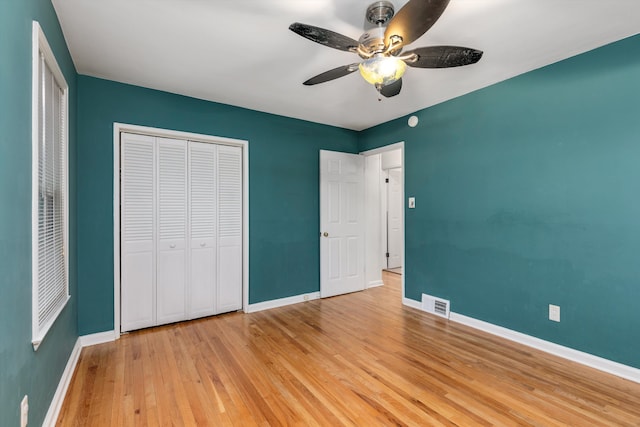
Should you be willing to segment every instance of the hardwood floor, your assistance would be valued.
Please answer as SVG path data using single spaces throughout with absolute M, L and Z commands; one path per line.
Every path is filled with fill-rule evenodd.
M 353 425 L 478 426 L 494 425 L 505 426 L 640 426 L 640 385 L 549 355 L 401 305 L 399 275 L 385 273 L 386 285 L 357 293 L 250 314 L 235 313 L 130 333 L 117 341 L 83 349 L 57 424 L 61 426 L 127 426 L 131 425 L 222 426 L 278 426 L 282 425 L 321 426 Z

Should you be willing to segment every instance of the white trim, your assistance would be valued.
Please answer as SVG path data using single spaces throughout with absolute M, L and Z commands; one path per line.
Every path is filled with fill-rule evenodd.
M 399 142 L 377 148 L 358 153 L 365 156 L 375 155 L 376 154 L 380 154 L 384 152 L 391 151 L 398 149 L 402 149 L 404 152 L 404 141 Z M 402 161 L 402 167 L 404 167 L 404 155 Z
M 114 122 L 113 147 L 113 161 L 114 165 L 113 176 L 113 219 L 114 229 L 113 233 L 114 251 L 114 327 L 115 338 L 119 340 L 121 327 L 120 280 L 121 262 L 120 253 L 120 125 Z
M 37 351 L 42 341 L 65 307 L 70 299 L 69 288 L 69 190 L 69 173 L 68 169 L 69 159 L 69 129 L 69 87 L 43 31 L 38 22 L 34 20 L 32 24 L 32 168 L 31 192 L 32 202 L 31 216 L 32 222 L 31 230 L 32 274 L 31 280 L 32 284 L 32 343 L 34 351 Z M 47 323 L 41 326 L 38 320 L 38 285 L 39 269 L 38 263 L 39 257 L 38 248 L 39 230 L 38 226 L 39 218 L 38 206 L 39 178 L 38 171 L 40 135 L 40 80 L 41 74 L 40 54 L 44 56 L 44 61 L 50 69 L 53 76 L 62 92 L 62 102 L 60 114 L 63 118 L 61 142 L 64 153 L 62 169 L 63 201 L 63 251 L 64 251 L 66 298 L 55 310 Z
M 42 426 L 45 427 L 54 426 L 56 423 L 69 386 L 79 359 L 82 347 L 81 342 L 81 337 L 79 337 L 76 342 L 73 348 L 66 366 L 64 370 L 45 417 Z
M 557 344 L 499 326 L 456 313 L 450 312 L 450 320 L 457 322 L 524 345 L 579 363 L 583 365 L 639 383 L 640 383 L 640 369 L 629 366 Z
M 110 330 L 112 331 L 108 331 L 86 335 L 79 337 L 82 347 L 86 347 L 94 345 L 101 344 L 114 341 L 117 339 L 119 334 L 116 334 L 115 330 Z
M 121 324 L 120 301 L 120 214 L 120 136 L 122 132 L 142 134 L 152 136 L 228 145 L 241 147 L 243 159 L 243 248 L 242 252 L 243 274 L 243 311 L 247 312 L 249 305 L 248 301 L 249 287 L 249 154 L 249 141 L 216 136 L 127 124 L 114 122 L 113 129 L 113 215 L 114 231 L 113 235 L 114 243 L 114 335 L 117 340 L 120 336 Z
M 403 305 L 422 311 L 421 302 L 415 301 L 415 300 L 403 297 L 402 302 Z
M 53 397 L 42 425 L 44 427 L 55 426 L 72 378 L 80 357 L 82 349 L 89 346 L 114 341 L 117 339 L 115 331 L 104 332 L 81 336 L 77 339 L 66 366 Z
M 619 377 L 638 383 L 640 383 L 640 369 L 609 360 L 601 357 L 567 347 L 535 337 L 457 313 L 450 312 L 450 320 L 491 334 L 536 349 Z M 403 298 L 403 304 L 410 307 L 423 311 L 420 302 L 407 298 Z
M 257 303 L 251 304 L 248 305 L 245 310 L 246 313 L 251 313 L 271 309 L 285 306 L 309 301 L 319 299 L 320 297 L 320 291 L 316 292 L 288 297 Z
M 243 240 L 242 242 L 243 252 L 243 311 L 249 306 L 249 145 L 248 141 L 244 141 L 242 146 L 243 156 L 243 175 L 242 179 L 243 183 Z
M 385 285 L 383 284 L 385 283 L 381 280 L 373 280 L 375 281 L 370 281 L 367 286 L 367 289 L 370 288 L 381 286 Z
M 31 172 L 31 198 L 32 202 L 31 207 L 31 260 L 32 273 L 31 282 L 32 310 L 31 314 L 32 324 L 32 345 L 36 351 L 40 343 L 36 345 L 33 341 L 35 333 L 37 329 L 33 313 L 33 307 L 37 307 L 37 293 L 33 291 L 34 284 L 38 276 L 38 251 L 35 239 L 38 234 L 38 202 L 35 190 L 39 185 L 39 180 L 37 172 L 39 165 L 38 156 L 34 155 L 38 150 L 39 132 L 39 117 L 40 113 L 39 108 L 39 40 L 41 30 L 39 24 L 34 21 L 32 32 L 32 107 L 32 136 L 31 157 L 32 161 Z

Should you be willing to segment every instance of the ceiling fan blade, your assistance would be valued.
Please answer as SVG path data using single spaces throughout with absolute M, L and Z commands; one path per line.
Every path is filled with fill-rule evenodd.
M 307 80 L 303 84 L 308 86 L 326 82 L 332 80 L 348 75 L 357 70 L 358 70 L 358 63 L 338 67 L 320 74 Z
M 391 97 L 398 95 L 400 93 L 402 86 L 402 79 L 400 79 L 390 84 L 382 87 L 379 93 L 388 98 Z
M 471 48 L 452 46 L 432 46 L 428 47 L 423 47 L 408 51 L 403 53 L 402 57 L 417 55 L 414 61 L 410 57 L 404 61 L 409 66 L 419 68 L 444 68 L 455 67 L 473 64 L 479 61 L 483 55 L 482 51 Z
M 320 44 L 339 50 L 351 52 L 355 52 L 359 44 L 358 41 L 333 31 L 321 28 L 296 22 L 290 25 L 289 29 L 303 37 Z
M 401 45 L 406 45 L 411 43 L 416 40 L 432 27 L 435 22 L 439 19 L 447 6 L 450 0 L 410 0 L 406 5 L 399 10 L 389 22 L 385 31 L 385 45 L 390 47 L 393 35 L 402 37 Z

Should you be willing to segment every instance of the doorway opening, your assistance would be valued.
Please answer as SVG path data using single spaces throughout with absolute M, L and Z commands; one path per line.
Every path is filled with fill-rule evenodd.
M 365 158 L 365 225 L 366 229 L 365 238 L 365 288 L 383 285 L 388 280 L 402 280 L 402 294 L 404 298 L 404 193 L 404 142 L 394 144 L 361 153 Z
M 404 277 L 401 273 L 404 269 L 404 142 L 361 153 L 360 155 L 323 150 L 319 152 L 320 168 L 320 296 L 324 298 L 367 289 L 385 284 L 387 275 L 393 275 L 396 282 L 402 280 L 402 295 L 404 295 Z M 391 268 L 393 272 L 382 271 Z
M 386 199 L 383 203 L 383 209 L 386 209 L 386 215 L 385 220 L 382 225 L 383 229 L 382 233 L 386 233 L 386 268 L 383 270 L 396 274 L 402 274 L 402 240 L 403 226 L 402 207 L 403 201 L 402 190 L 402 171 L 401 162 L 397 167 L 393 164 L 394 167 L 385 169 L 385 156 L 395 156 L 396 151 L 381 153 L 383 171 L 387 176 L 385 179 L 385 185 L 381 192 L 386 193 Z M 400 157 L 399 149 L 397 157 Z

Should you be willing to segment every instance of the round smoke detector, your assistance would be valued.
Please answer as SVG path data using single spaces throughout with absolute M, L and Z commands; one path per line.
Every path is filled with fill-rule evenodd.
M 382 26 L 386 24 L 394 15 L 394 8 L 393 4 L 387 1 L 377 1 L 368 6 L 366 13 L 366 17 L 369 22 L 375 25 Z

